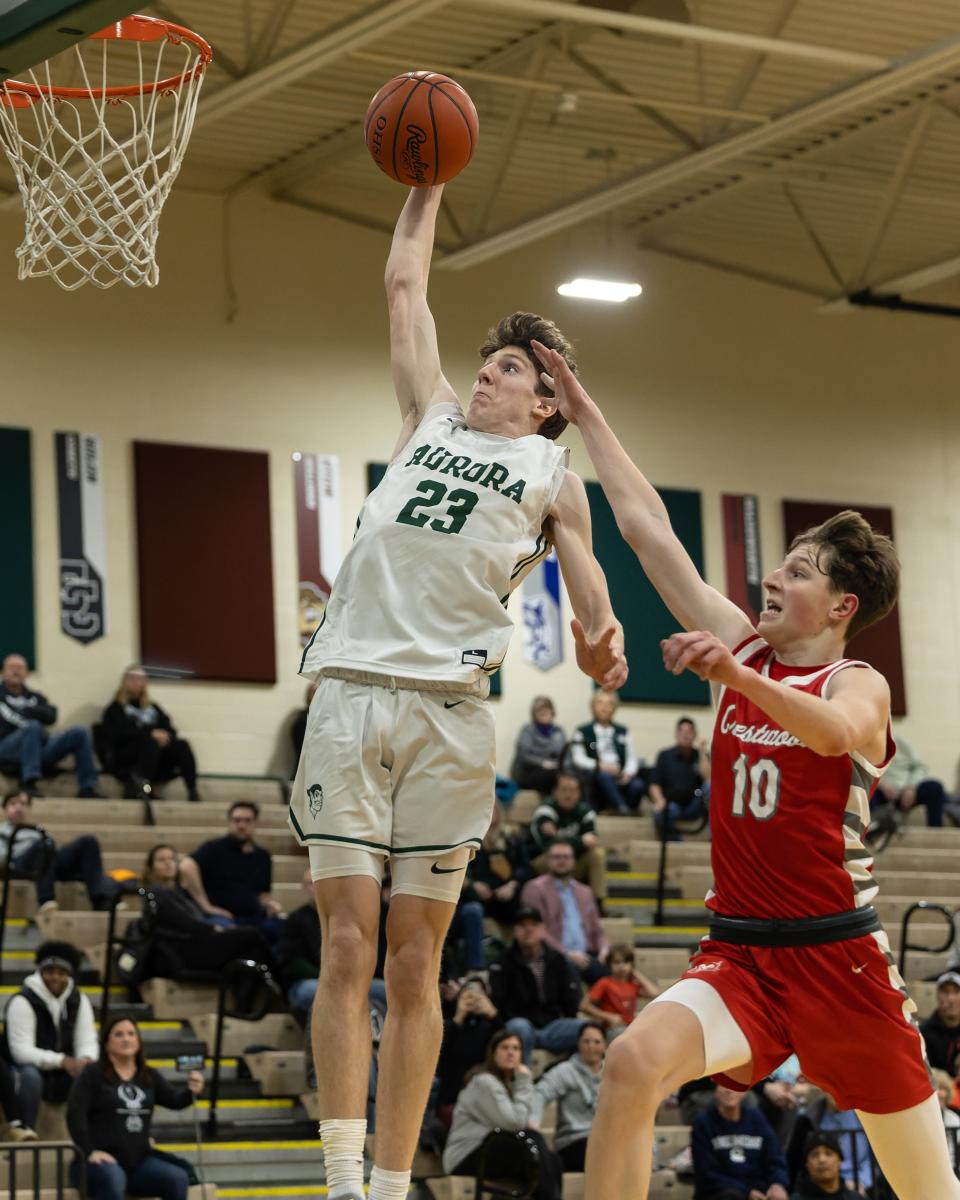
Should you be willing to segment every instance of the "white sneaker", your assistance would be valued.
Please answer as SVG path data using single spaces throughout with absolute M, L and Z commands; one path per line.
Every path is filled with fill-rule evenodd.
M 37 910 L 37 916 L 40 916 L 46 913 L 60 910 L 59 909 L 59 904 L 55 899 L 51 899 L 42 903 Z

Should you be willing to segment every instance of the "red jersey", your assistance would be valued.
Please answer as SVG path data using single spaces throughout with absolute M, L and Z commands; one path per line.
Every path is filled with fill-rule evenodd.
M 862 840 L 869 821 L 869 799 L 896 748 L 888 728 L 885 762 L 877 768 L 858 753 L 828 758 L 812 751 L 741 694 L 724 688 L 720 694 L 712 744 L 710 815 L 714 885 L 705 903 L 722 915 L 793 919 L 838 913 L 869 904 L 879 890 L 872 876 L 873 859 Z M 778 661 L 772 648 L 756 634 L 733 651 L 740 663 L 780 683 L 815 696 L 828 696 L 831 679 L 841 670 L 867 667 L 867 663 L 845 659 L 821 666 L 789 666 Z
M 637 1002 L 641 986 L 633 979 L 618 981 L 610 975 L 597 981 L 588 992 L 589 1001 L 605 1012 L 620 1015 L 626 1024 L 631 1023 L 636 1014 Z

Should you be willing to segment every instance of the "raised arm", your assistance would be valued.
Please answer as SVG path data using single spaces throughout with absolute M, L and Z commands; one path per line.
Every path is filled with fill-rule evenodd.
M 456 395 L 442 374 L 434 320 L 427 303 L 427 288 L 437 214 L 442 193 L 442 186 L 411 189 L 396 226 L 385 272 L 385 283 L 390 321 L 391 365 L 395 390 L 404 424 L 402 441 L 407 439 L 428 408 L 438 403 L 456 402 Z
M 613 612 L 604 574 L 593 553 L 590 511 L 583 482 L 574 474 L 567 472 L 543 529 L 556 548 L 561 571 L 576 619 L 572 622 L 579 668 L 607 690 L 615 690 L 626 681 L 628 670 L 624 654 L 623 631 Z
M 671 526 L 666 508 L 656 490 L 634 464 L 594 403 L 560 355 L 535 341 L 534 348 L 544 367 L 543 378 L 553 390 L 562 414 L 579 428 L 602 487 L 614 513 L 620 532 L 637 555 L 644 571 L 673 615 L 685 629 L 709 629 L 727 645 L 734 646 L 755 631 L 743 612 L 703 580 Z

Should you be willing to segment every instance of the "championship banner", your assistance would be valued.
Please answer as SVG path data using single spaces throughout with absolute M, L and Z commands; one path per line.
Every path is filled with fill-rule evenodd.
M 727 596 L 749 616 L 753 624 L 758 621 L 763 605 L 759 534 L 758 501 L 755 495 L 722 494 L 722 505 L 727 584 Z
M 561 619 L 559 566 L 555 551 L 551 553 L 529 573 L 522 585 L 522 631 L 524 660 L 542 671 L 549 670 L 563 661 L 563 633 Z
M 305 646 L 320 623 L 342 560 L 339 461 L 338 456 L 297 453 L 293 455 L 295 479 L 295 494 L 299 584 L 298 595 L 298 625 L 301 646 Z
M 106 633 L 106 554 L 100 436 L 75 432 L 55 433 L 59 524 L 59 563 L 61 628 L 66 635 L 84 644 L 94 641 Z

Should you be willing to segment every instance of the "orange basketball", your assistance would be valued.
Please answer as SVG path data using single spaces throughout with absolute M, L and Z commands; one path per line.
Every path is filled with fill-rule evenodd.
M 470 161 L 478 140 L 478 118 L 473 102 L 463 88 L 448 76 L 428 71 L 414 71 L 398 76 L 383 86 L 371 100 L 364 122 L 364 134 L 368 150 L 379 167 L 392 178 L 408 186 L 424 187 L 445 182 L 457 175 Z

